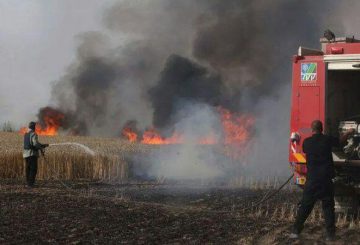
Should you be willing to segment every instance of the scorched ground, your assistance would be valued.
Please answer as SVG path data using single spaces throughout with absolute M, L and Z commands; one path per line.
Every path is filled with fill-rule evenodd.
M 241 210 L 262 196 L 267 190 L 256 190 L 252 188 L 238 188 L 202 186 L 196 188 L 192 187 L 169 185 L 154 185 L 150 183 L 119 185 L 98 184 L 80 181 L 67 183 L 73 188 L 72 192 L 67 190 L 57 182 L 51 181 L 41 181 L 38 188 L 31 190 L 24 189 L 22 183 L 15 181 L 6 181 L 2 180 L 0 190 L 1 209 L 0 230 L 0 240 L 1 244 L 38 243 L 57 243 L 76 244 L 80 243 L 107 244 L 166 244 L 170 243 L 181 244 L 219 243 L 228 244 L 288 244 L 288 230 L 293 218 L 294 205 L 299 197 L 299 192 L 288 189 L 282 191 L 279 195 L 257 208 L 250 209 L 245 212 Z M 360 237 L 358 233 L 359 225 L 357 221 L 347 221 L 340 216 L 337 223 L 339 230 L 340 244 L 355 244 Z M 320 213 L 318 208 L 314 216 L 310 219 L 302 240 L 306 244 L 321 240 L 323 235 L 322 225 L 318 218 Z

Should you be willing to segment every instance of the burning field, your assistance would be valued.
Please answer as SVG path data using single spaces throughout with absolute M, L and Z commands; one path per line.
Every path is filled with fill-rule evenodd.
M 126 168 L 134 168 L 132 174 L 149 178 L 160 176 L 175 179 L 228 180 L 240 175 L 286 175 L 288 134 L 287 130 L 289 93 L 288 78 L 283 75 L 285 70 L 290 70 L 290 62 L 284 62 L 294 49 L 290 45 L 274 49 L 285 40 L 296 47 L 304 33 L 292 31 L 302 30 L 303 23 L 300 19 L 306 19 L 307 25 L 320 30 L 319 22 L 320 16 L 307 13 L 308 7 L 323 9 L 318 5 L 294 3 L 295 13 L 290 13 L 287 1 L 278 0 L 272 4 L 261 1 L 188 1 L 175 2 L 164 0 L 143 2 L 123 1 L 111 4 L 103 11 L 100 30 L 79 33 L 73 59 L 61 75 L 52 82 L 48 103 L 36 109 L 31 119 L 39 122 L 35 132 L 42 136 L 54 136 L 67 137 L 74 148 L 76 143 L 83 144 L 83 137 L 107 137 L 117 140 L 108 140 L 114 148 L 119 145 L 139 149 L 150 149 L 145 153 L 124 152 L 120 154 L 101 149 L 97 153 L 97 161 L 87 160 L 88 156 L 84 155 L 84 161 L 91 163 L 85 172 L 74 173 L 70 171 L 78 161 L 72 158 L 64 159 L 67 165 L 67 178 L 78 178 L 83 174 L 91 178 L 109 178 L 126 179 Z M 293 28 L 283 28 L 285 18 L 292 22 Z M 26 118 L 20 131 L 20 135 L 26 133 Z M 280 29 L 284 30 L 282 35 L 272 35 Z M 122 162 L 122 166 L 115 171 L 116 162 Z M 98 166 L 106 165 L 106 160 L 112 163 L 106 168 Z M 53 157 L 51 148 L 49 152 L 49 161 Z M 52 176 L 44 170 L 44 176 Z M 61 144 L 70 143 L 61 140 Z M 312 35 L 317 38 L 315 31 Z
M 56 29 L 66 23 L 75 26 L 89 22 L 83 15 L 94 5 L 80 0 L 67 5 L 65 13 L 60 10 L 50 14 L 46 11 L 57 7 L 41 8 L 36 14 L 46 12 L 46 18 L 61 13 L 54 26 L 39 18 L 44 25 L 45 35 L 31 43 L 39 53 L 51 56 L 45 58 L 33 57 L 30 63 L 47 62 L 38 67 L 41 72 L 19 80 L 43 79 L 47 72 L 52 74 L 46 85 L 30 82 L 16 88 L 25 88 L 27 97 L 14 103 L 14 108 L 1 104 L 0 113 L 24 126 L 14 133 L 0 132 L 0 244 L 39 243 L 80 244 L 84 243 L 107 244 L 289 244 L 288 234 L 301 193 L 291 184 L 277 190 L 289 175 L 288 163 L 289 113 L 291 56 L 301 41 L 312 47 L 323 30 L 324 21 L 335 15 L 328 11 L 340 7 L 340 1 L 330 1 L 326 8 L 316 1 L 256 0 L 250 1 L 228 0 L 198 0 L 104 1 L 103 11 L 97 27 L 92 26 L 75 34 L 69 60 L 57 63 L 61 58 L 69 25 Z M 26 126 L 29 120 L 37 121 L 36 131 L 41 142 L 49 144 L 44 156 L 39 158 L 38 175 L 38 186 L 33 189 L 23 188 L 24 164 L 22 157 L 23 135 L 29 130 Z M 339 215 L 337 222 L 341 244 L 357 244 L 360 222 L 349 216 Z M 317 207 L 299 244 L 323 241 L 321 213 Z M 53 50 L 40 44 L 43 39 L 50 40 L 52 33 L 58 35 Z M 32 69 L 16 69 L 11 66 L 9 77 Z M 78 10 L 72 24 L 69 10 Z M 55 63 L 64 70 L 53 73 Z M 15 64 L 11 56 L 4 64 Z M 20 49 L 22 59 L 28 58 Z
M 289 184 L 279 192 L 276 191 L 285 180 L 270 175 L 256 178 L 238 170 L 232 176 L 226 171 L 226 179 L 221 175 L 212 176 L 209 172 L 199 177 L 196 166 L 190 166 L 191 171 L 178 168 L 172 169 L 173 165 L 165 171 L 153 171 L 160 168 L 165 170 L 167 165 L 156 165 L 152 158 L 159 159 L 159 152 L 179 151 L 178 145 L 164 145 L 130 142 L 126 139 L 118 139 L 71 136 L 40 136 L 40 141 L 50 143 L 46 158 L 40 157 L 37 188 L 29 189 L 24 187 L 24 179 L 23 161 L 21 157 L 22 135 L 18 133 L 0 133 L 2 146 L 0 161 L 1 172 L 0 189 L 0 242 L 4 244 L 19 243 L 88 243 L 101 244 L 105 243 L 168 244 L 210 243 L 243 244 L 288 244 L 293 242 L 288 237 L 301 193 L 294 185 Z M 337 219 L 338 235 L 338 244 L 356 244 L 360 222 L 350 216 L 339 215 Z M 322 215 L 319 204 L 309 219 L 303 236 L 297 244 L 312 244 L 324 239 Z M 214 145 L 199 145 L 197 151 L 204 147 L 207 154 Z M 224 157 L 237 162 L 227 151 L 221 153 Z M 212 165 L 199 166 L 202 172 Z M 224 150 L 225 146 L 216 149 L 218 155 Z M 188 178 L 184 179 L 185 173 Z
M 220 107 L 215 107 L 211 110 L 207 107 L 202 107 L 198 115 L 193 115 L 187 118 L 180 131 L 175 128 L 170 132 L 164 132 L 153 127 L 142 131 L 137 129 L 136 122 L 128 122 L 119 133 L 118 137 L 111 139 L 103 139 L 104 148 L 94 144 L 84 136 L 79 136 L 74 130 L 64 131 L 67 124 L 65 114 L 48 106 L 40 110 L 38 123 L 35 130 L 38 135 L 43 136 L 50 142 L 50 146 L 64 146 L 93 147 L 94 151 L 90 155 L 95 155 L 97 160 L 84 160 L 89 158 L 86 154 L 91 150 L 87 149 L 83 152 L 84 161 L 93 163 L 89 164 L 80 163 L 88 166 L 102 165 L 95 168 L 103 168 L 108 160 L 110 166 L 105 175 L 114 175 L 118 179 L 125 180 L 129 174 L 146 176 L 150 178 L 157 178 L 163 176 L 178 179 L 195 179 L 228 178 L 228 174 L 232 171 L 239 172 L 241 165 L 245 165 L 245 158 L 252 143 L 251 139 L 254 133 L 254 124 L 255 120 L 252 116 L 234 112 Z M 47 159 L 53 161 L 54 166 L 58 164 L 55 159 L 62 158 L 64 154 L 51 147 Z M 92 174 L 81 176 L 85 178 L 112 178 L 99 175 L 99 170 L 93 170 Z M 77 160 L 69 160 L 67 168 L 75 169 L 75 165 L 80 165 Z M 212 126 L 206 125 L 200 125 L 205 116 L 212 120 Z M 28 129 L 24 127 L 19 130 L 18 138 L 25 134 Z M 200 127 L 195 134 L 190 134 L 196 127 Z M 40 161 L 46 170 L 45 161 Z M 21 169 L 21 163 L 18 163 L 18 169 Z M 68 136 L 57 136 L 60 134 Z M 109 152 L 108 147 L 112 149 Z

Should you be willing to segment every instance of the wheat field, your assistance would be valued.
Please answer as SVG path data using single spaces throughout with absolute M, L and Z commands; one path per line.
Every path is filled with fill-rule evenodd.
M 141 158 L 146 159 L 150 154 L 158 149 L 166 150 L 173 147 L 177 147 L 177 145 L 149 145 L 136 142 L 132 142 L 119 138 L 110 138 L 75 136 L 39 136 L 39 142 L 50 144 L 50 147 L 46 148 L 45 157 L 39 156 L 37 179 L 46 180 L 52 179 L 75 180 L 79 179 L 96 180 L 111 182 L 120 182 L 129 180 L 131 177 L 131 167 L 137 164 L 137 167 L 147 169 L 146 163 L 136 162 L 132 162 L 132 157 L 137 156 Z M 4 178 L 19 179 L 24 178 L 25 166 L 22 156 L 23 146 L 23 135 L 16 132 L 0 132 L 0 178 Z M 218 154 L 226 157 L 228 164 L 238 164 L 239 156 L 242 152 L 239 147 L 235 147 L 231 145 L 202 145 L 202 147 L 213 150 Z M 238 178 L 230 181 L 234 185 L 238 186 Z M 249 185 L 258 185 L 252 183 L 252 179 L 248 179 Z M 242 186 L 243 179 L 241 177 L 240 184 Z
M 149 150 L 151 146 L 146 146 L 120 139 L 71 136 L 39 136 L 40 143 L 56 144 L 67 143 L 71 142 L 85 145 L 96 153 L 93 155 L 89 154 L 80 147 L 73 145 L 57 145 L 46 148 L 45 158 L 40 156 L 39 161 L 37 178 L 45 180 L 50 179 L 63 179 L 67 180 L 82 179 L 100 180 L 121 181 L 128 179 L 128 164 L 125 159 L 128 154 L 132 154 L 140 152 L 145 152 Z M 0 142 L 1 146 L 0 151 L 0 178 L 23 178 L 24 174 L 24 161 L 22 157 L 23 141 L 23 136 L 17 133 L 0 132 Z

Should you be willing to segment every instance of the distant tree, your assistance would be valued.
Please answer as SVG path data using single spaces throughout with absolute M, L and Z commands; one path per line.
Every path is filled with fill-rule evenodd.
M 8 121 L 4 123 L 3 122 L 2 128 L 1 128 L 3 132 L 14 132 L 14 128 L 12 124 Z

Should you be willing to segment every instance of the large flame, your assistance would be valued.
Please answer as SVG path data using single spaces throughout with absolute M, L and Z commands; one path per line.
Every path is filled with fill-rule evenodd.
M 224 140 L 224 144 L 241 144 L 245 143 L 249 140 L 254 122 L 254 117 L 247 115 L 241 115 L 231 114 L 230 111 L 222 108 L 219 108 L 223 130 L 225 135 Z
M 54 110 L 50 110 L 49 108 L 44 108 L 42 112 L 40 120 L 41 120 L 41 123 L 37 123 L 36 126 L 35 132 L 39 135 L 52 136 L 58 135 L 58 131 L 61 126 L 64 119 L 64 114 Z M 19 132 L 19 133 L 24 134 L 28 132 L 28 128 L 26 127 L 22 127 Z
M 214 144 L 237 145 L 244 144 L 250 140 L 253 125 L 254 123 L 254 117 L 247 115 L 240 115 L 235 113 L 231 113 L 229 110 L 219 107 L 218 111 L 222 126 L 222 132 L 212 132 L 205 137 L 197 140 L 197 144 L 203 144 L 210 145 Z M 174 132 L 170 137 L 162 137 L 161 134 L 152 128 L 144 132 L 140 138 L 138 134 L 129 127 L 125 127 L 122 131 L 122 135 L 127 139 L 132 142 L 136 142 L 138 141 L 144 144 L 154 144 L 158 145 L 165 144 L 179 144 L 184 143 L 184 137 L 180 134 L 178 132 Z M 222 135 L 222 137 L 217 137 L 217 135 Z

